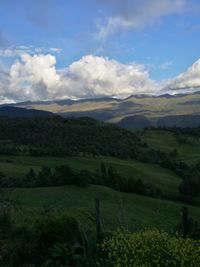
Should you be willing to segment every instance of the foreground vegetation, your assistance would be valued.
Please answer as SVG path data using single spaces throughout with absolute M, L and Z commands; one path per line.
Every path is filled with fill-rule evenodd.
M 171 256 L 172 250 L 176 246 L 177 252 L 176 264 L 172 266 L 184 266 L 180 265 L 191 260 L 191 264 L 185 266 L 198 266 L 193 264 L 193 260 L 197 260 L 195 251 L 199 249 L 196 245 L 188 259 L 184 258 L 182 252 L 191 252 L 192 241 L 180 239 L 176 242 L 176 238 L 163 233 L 161 235 L 157 232 L 149 235 L 150 231 L 145 234 L 134 234 L 133 237 L 122 237 L 122 233 L 112 235 L 112 231 L 118 228 L 135 232 L 148 227 L 164 230 L 173 235 L 176 233 L 177 223 L 181 220 L 180 213 L 183 204 L 170 201 L 155 199 L 137 195 L 117 192 L 106 187 L 98 186 L 89 186 L 85 188 L 79 188 L 75 186 L 67 186 L 63 187 L 39 188 L 3 190 L 4 198 L 3 204 L 0 209 L 0 233 L 1 243 L 0 262 L 1 266 L 44 266 L 58 267 L 65 266 L 115 266 L 123 260 L 125 255 L 130 255 L 126 263 L 141 260 L 140 253 L 145 253 L 144 265 L 148 259 L 148 254 L 157 260 L 157 266 L 153 261 L 143 266 L 158 267 L 166 258 L 162 258 L 163 254 L 159 254 L 165 249 L 165 255 Z M 94 200 L 97 196 L 101 201 L 101 213 L 103 246 L 96 246 L 95 229 L 95 217 Z M 196 219 L 200 218 L 200 208 L 188 206 L 191 216 Z M 168 240 L 167 244 L 163 243 L 163 235 Z M 113 257 L 115 250 L 117 253 L 117 257 Z M 112 250 L 109 253 L 110 241 Z M 132 257 L 133 251 L 136 258 Z M 127 266 L 139 266 L 141 265 L 128 265 Z M 171 266 L 169 260 L 169 265 L 163 266 Z M 114 240 L 118 240 L 115 244 Z M 131 244 L 127 242 L 131 240 Z M 118 266 L 126 266 L 122 264 Z
M 56 214 L 63 213 L 75 218 L 87 229 L 95 227 L 94 223 L 95 219 L 94 212 L 94 200 L 97 196 L 101 201 L 101 209 L 104 225 L 107 230 L 114 229 L 118 226 L 129 228 L 131 230 L 141 229 L 147 227 L 156 227 L 171 232 L 175 231 L 176 226 L 180 218 L 180 212 L 183 205 L 182 203 L 168 200 L 164 200 L 152 198 L 135 194 L 130 194 L 119 192 L 104 186 L 92 185 L 85 187 L 69 186 L 56 187 L 26 188 L 4 189 L 4 198 L 10 201 L 24 210 L 27 215 L 33 215 L 45 211 L 52 212 Z M 187 205 L 191 216 L 198 221 L 200 220 L 200 211 L 199 207 L 191 206 Z
M 186 239 L 176 236 L 171 236 L 164 232 L 160 232 L 157 230 L 146 230 L 138 233 L 116 232 L 111 238 L 104 241 L 101 247 L 106 256 L 102 261 L 104 266 L 117 267 L 115 266 L 122 267 L 128 266 L 135 267 L 140 267 L 138 266 L 149 267 L 159 266 L 166 267 L 196 267 L 200 265 L 200 242 L 188 238 Z

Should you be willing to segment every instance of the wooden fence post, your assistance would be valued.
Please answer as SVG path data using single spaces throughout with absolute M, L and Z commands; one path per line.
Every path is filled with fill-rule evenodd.
M 97 197 L 95 200 L 95 211 L 96 227 L 96 241 L 99 242 L 101 240 L 102 236 L 101 218 L 100 209 L 100 201 Z
M 182 230 L 184 239 L 188 234 L 189 232 L 189 222 L 188 215 L 188 211 L 187 207 L 183 207 L 182 210 Z

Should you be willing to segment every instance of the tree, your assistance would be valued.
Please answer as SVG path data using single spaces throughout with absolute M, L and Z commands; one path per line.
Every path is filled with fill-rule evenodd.
M 41 171 L 38 173 L 37 184 L 39 186 L 47 186 L 52 185 L 52 178 L 53 180 L 51 169 L 48 167 L 42 167 Z
M 77 177 L 77 178 L 75 182 L 78 185 L 82 187 L 86 186 L 87 185 L 92 182 L 92 177 L 91 172 L 90 172 L 87 170 L 82 170 L 76 175 Z
M 5 175 L 4 173 L 0 172 L 0 187 L 4 185 L 4 181 Z
M 75 184 L 77 178 L 73 170 L 67 165 L 60 165 L 62 166 L 57 166 L 55 169 L 54 177 L 55 181 L 54 181 L 56 185 L 60 185 Z
M 107 170 L 105 165 L 106 164 L 102 162 L 100 167 L 101 175 L 101 179 L 102 179 L 101 183 L 103 184 L 107 184 Z
M 31 168 L 28 174 L 26 174 L 26 175 L 23 182 L 24 186 L 31 187 L 35 185 L 36 183 L 37 176 L 34 170 Z

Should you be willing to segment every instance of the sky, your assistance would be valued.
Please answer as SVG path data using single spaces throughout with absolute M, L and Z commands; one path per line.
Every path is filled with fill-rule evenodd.
M 110 96 L 122 98 L 135 94 L 154 94 L 192 92 L 200 90 L 200 0 L 62 0 L 0 0 L 0 103 L 59 99 L 70 98 L 74 99 L 95 97 Z

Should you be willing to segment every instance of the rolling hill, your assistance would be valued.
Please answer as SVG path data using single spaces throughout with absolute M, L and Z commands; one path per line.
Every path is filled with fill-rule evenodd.
M 95 173 L 96 170 L 100 168 L 102 162 L 107 166 L 111 166 L 116 169 L 119 174 L 127 180 L 131 175 L 136 179 L 140 179 L 146 184 L 150 184 L 154 185 L 161 190 L 166 193 L 172 195 L 178 195 L 178 188 L 181 182 L 181 178 L 171 171 L 154 164 L 142 163 L 138 161 L 134 160 L 124 160 L 111 157 L 69 157 L 52 157 L 48 156 L 44 157 L 20 156 L 0 156 L 0 170 L 4 173 L 9 176 L 14 176 L 18 178 L 27 174 L 31 168 L 38 172 L 44 166 L 52 168 L 63 164 L 64 165 L 66 164 L 73 168 L 76 171 L 83 169 L 86 169 Z
M 65 217 L 69 220 L 77 223 L 78 229 L 89 239 L 94 240 L 96 219 L 95 214 L 94 199 L 98 198 L 100 202 L 100 210 L 103 234 L 119 228 L 123 228 L 133 231 L 146 228 L 155 228 L 172 233 L 176 231 L 177 225 L 181 220 L 181 210 L 187 206 L 191 222 L 197 223 L 200 219 L 200 203 L 198 194 L 191 202 L 185 203 L 180 192 L 180 186 L 183 182 L 183 177 L 174 169 L 168 169 L 172 162 L 181 160 L 183 164 L 177 166 L 181 167 L 187 164 L 193 168 L 199 154 L 200 145 L 199 141 L 200 129 L 145 129 L 134 132 L 106 123 L 97 121 L 91 118 L 63 118 L 59 116 L 49 117 L 14 118 L 0 117 L 0 178 L 1 192 L 0 197 L 4 206 L 9 208 L 12 224 L 6 224 L 7 243 L 12 244 L 11 252 L 16 246 L 13 240 L 17 233 L 17 241 L 23 239 L 30 232 L 22 247 L 24 252 L 28 242 L 32 243 L 32 230 L 37 229 L 40 221 L 43 229 L 48 229 L 44 223 L 51 218 L 55 219 L 56 224 L 49 224 L 50 233 L 54 234 L 58 221 Z M 60 173 L 61 177 L 65 182 L 61 184 L 56 183 L 60 175 L 54 175 L 56 170 L 63 170 L 73 170 L 73 174 L 82 173 L 82 180 L 92 177 L 89 183 L 81 184 L 67 182 L 72 178 L 70 172 Z M 145 191 L 137 190 L 138 183 L 129 183 L 134 179 L 145 185 Z M 32 179 L 36 179 L 46 181 L 42 184 L 26 183 Z M 152 158 L 167 161 L 170 165 L 163 165 L 153 161 Z M 124 190 L 123 185 L 136 187 L 137 191 Z M 110 177 L 110 170 L 115 170 L 114 176 Z M 49 179 L 53 179 L 55 184 L 48 184 Z M 119 181 L 120 188 L 112 187 Z M 64 229 L 69 229 L 64 220 Z M 34 177 L 30 177 L 30 173 L 34 173 Z M 40 241 L 36 231 L 36 239 Z M 177 155 L 173 156 L 174 148 Z M 23 180 L 24 184 L 16 183 Z M 145 194 L 151 189 L 150 194 Z M 106 183 L 108 177 L 110 182 Z
M 122 227 L 131 230 L 136 230 L 151 227 L 173 232 L 177 224 L 180 220 L 180 213 L 183 203 L 166 200 L 155 199 L 134 194 L 130 194 L 119 192 L 103 186 L 91 185 L 85 188 L 80 188 L 73 186 L 68 186 L 47 188 L 18 188 L 4 191 L 8 198 L 18 205 L 25 211 L 28 218 L 26 220 L 32 224 L 33 220 L 46 211 L 50 215 L 62 213 L 76 218 L 85 231 L 94 231 L 95 225 L 94 204 L 94 200 L 97 196 L 101 201 L 101 210 L 103 225 L 105 231 Z M 192 217 L 198 220 L 200 219 L 200 211 L 199 207 L 187 206 Z
M 164 124 L 162 118 L 164 118 L 165 126 L 169 126 L 171 125 L 165 117 L 173 118 L 173 124 L 182 127 L 188 126 L 193 127 L 200 126 L 200 92 L 188 94 L 169 95 L 167 94 L 158 96 L 146 95 L 134 95 L 124 99 L 119 99 L 107 97 L 94 99 L 70 100 L 71 99 L 64 100 L 29 102 L 15 104 L 14 106 L 30 109 L 42 110 L 58 114 L 64 117 L 68 117 L 72 116 L 77 117 L 83 117 L 88 116 L 103 121 L 113 123 L 117 123 L 122 126 L 128 128 L 143 128 L 149 125 L 158 126 L 156 125 Z M 182 123 L 180 124 L 179 116 L 180 116 Z M 190 116 L 189 119 L 182 116 Z
M 199 160 L 200 162 L 200 138 L 197 136 L 187 135 L 181 134 L 181 136 L 172 133 L 172 132 L 164 130 L 156 129 L 151 129 L 153 130 L 147 129 L 149 130 L 144 130 L 141 134 L 141 136 L 142 140 L 146 142 L 150 148 L 159 150 L 165 153 L 170 152 L 172 148 L 176 150 L 179 156 L 180 160 L 181 160 L 189 164 L 193 164 L 198 162 Z

